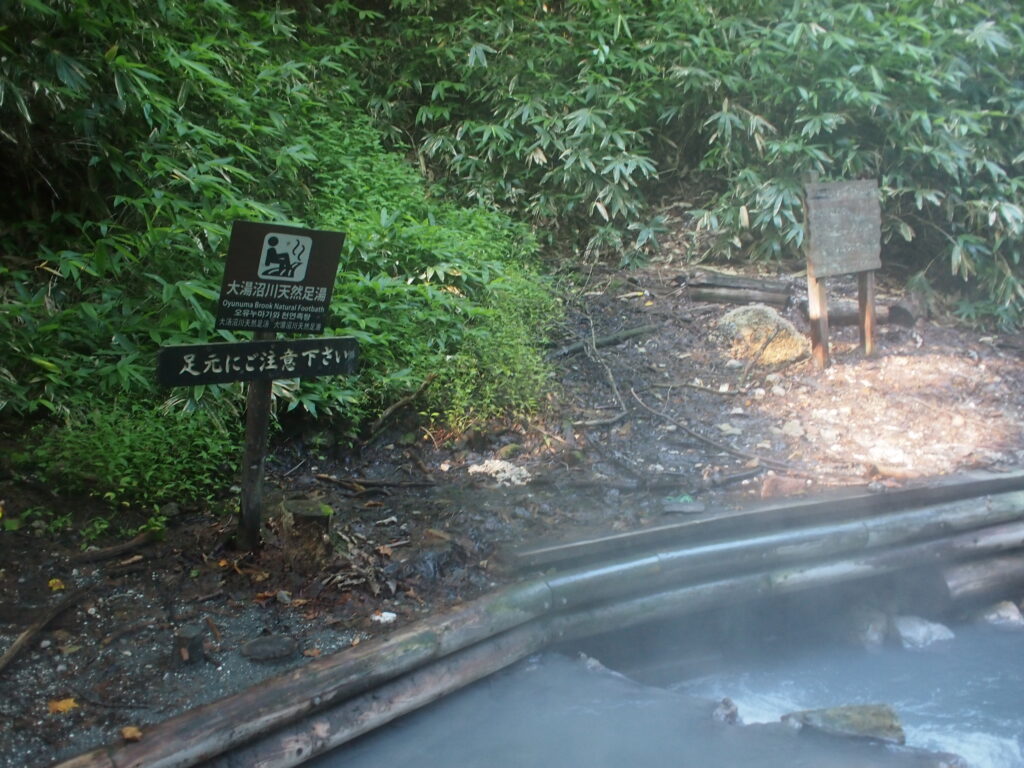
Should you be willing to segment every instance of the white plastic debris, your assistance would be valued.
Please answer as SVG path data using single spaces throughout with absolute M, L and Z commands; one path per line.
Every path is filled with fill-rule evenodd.
M 479 464 L 473 465 L 468 468 L 469 474 L 485 474 L 494 478 L 500 486 L 517 486 L 524 485 L 530 481 L 531 475 L 525 468 L 519 467 L 503 460 L 491 459 Z
M 371 615 L 371 620 L 377 623 L 386 624 L 391 624 L 397 620 L 397 614 L 389 611 L 380 611 L 382 612 L 377 612 Z

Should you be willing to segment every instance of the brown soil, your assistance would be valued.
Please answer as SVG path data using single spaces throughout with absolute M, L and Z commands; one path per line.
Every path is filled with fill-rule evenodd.
M 0 653 L 64 594 L 85 588 L 67 609 L 44 627 L 0 674 L 0 763 L 9 766 L 40 766 L 122 737 L 122 728 L 145 726 L 472 597 L 511 577 L 501 569 L 501 550 L 534 541 L 572 538 L 589 531 L 628 529 L 699 511 L 708 505 L 742 505 L 764 497 L 789 496 L 839 484 L 884 488 L 969 469 L 1005 470 L 1024 467 L 1024 336 L 973 332 L 938 319 L 878 327 L 876 355 L 868 360 L 858 350 L 856 327 L 832 329 L 832 367 L 820 372 L 811 360 L 773 364 L 754 347 L 737 361 L 716 322 L 732 306 L 691 302 L 679 280 L 682 270 L 669 264 L 625 274 L 595 268 L 580 275 L 562 345 L 652 324 L 655 330 L 615 345 L 554 357 L 557 377 L 545 415 L 530 423 L 498 424 L 458 437 L 398 425 L 354 456 L 332 447 L 330 435 L 309 433 L 282 437 L 269 463 L 265 547 L 253 555 L 231 550 L 232 520 L 174 506 L 164 539 L 100 560 L 82 563 L 78 541 L 27 529 L 0 533 Z M 0 479 L 0 497 L 9 518 L 39 505 L 80 518 L 97 510 L 93 500 L 58 498 L 23 475 Z M 280 659 L 260 661 L 240 653 L 248 641 L 267 636 L 296 640 L 295 650 Z M 191 625 L 203 632 L 204 658 L 184 660 L 174 641 L 177 631 Z M 855 295 L 853 279 L 837 279 L 829 286 L 835 297 Z M 897 300 L 881 280 L 880 304 Z M 783 314 L 806 331 L 798 309 Z

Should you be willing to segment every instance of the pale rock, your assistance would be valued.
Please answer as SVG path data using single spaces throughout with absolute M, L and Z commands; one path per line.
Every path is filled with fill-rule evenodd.
M 712 716 L 715 721 L 729 725 L 742 725 L 743 723 L 739 715 L 737 706 L 732 699 L 727 697 L 720 700 L 713 711 Z
M 1014 628 L 1024 628 L 1024 616 L 1016 604 L 1010 601 L 1001 601 L 981 612 L 976 619 L 980 622 L 999 627 Z
M 894 633 L 904 648 L 909 649 L 920 649 L 941 641 L 950 640 L 955 637 L 954 632 L 944 625 L 915 616 L 898 616 L 893 618 L 891 625 Z
M 510 462 L 498 459 L 490 459 L 480 464 L 470 466 L 468 470 L 469 474 L 487 474 L 496 480 L 499 486 L 517 486 L 524 485 L 530 481 L 531 475 L 526 469 L 512 464 Z
M 858 645 L 868 650 L 880 650 L 885 643 L 889 630 L 889 618 L 884 611 L 873 608 L 858 608 L 853 611 L 851 618 L 852 625 L 850 634 L 853 641 Z
M 784 435 L 797 438 L 805 436 L 805 431 L 800 421 L 796 420 L 788 420 L 783 426 L 781 430 Z
M 718 322 L 718 329 L 726 344 L 730 344 L 732 355 L 744 359 L 757 359 L 760 363 L 768 365 L 791 362 L 805 358 L 810 354 L 810 342 L 793 324 L 781 316 L 773 309 L 764 305 L 751 305 L 735 309 L 725 314 Z

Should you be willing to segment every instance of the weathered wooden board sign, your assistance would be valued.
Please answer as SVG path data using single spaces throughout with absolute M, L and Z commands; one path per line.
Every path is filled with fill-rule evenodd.
M 322 333 L 334 286 L 340 253 L 345 237 L 343 233 L 241 221 L 233 224 L 216 316 L 216 329 L 255 331 L 256 340 L 243 342 L 173 346 L 159 350 L 157 380 L 165 386 L 183 386 L 248 381 L 246 412 L 246 443 L 242 461 L 238 543 L 244 550 L 259 546 L 262 511 L 262 488 L 272 393 L 272 380 L 355 373 L 359 347 L 350 337 L 292 340 L 275 340 L 276 333 Z
M 880 268 L 881 219 L 878 186 L 875 180 L 850 181 L 806 184 L 805 188 L 809 242 L 808 255 L 809 267 L 817 278 L 874 270 Z
M 828 317 L 825 277 L 856 273 L 858 277 L 859 326 L 862 350 L 869 356 L 874 351 L 873 332 L 875 321 L 874 303 L 875 299 L 874 270 L 880 269 L 881 217 L 878 187 L 875 179 L 805 184 L 807 243 L 808 312 L 810 321 L 813 356 L 822 368 L 829 366 Z
M 162 348 L 158 354 L 157 377 L 160 384 L 167 387 L 287 378 L 301 378 L 356 373 L 358 358 L 358 344 L 352 337 L 328 337 L 319 339 L 245 341 L 247 342 L 171 346 Z
M 223 280 L 216 313 L 216 329 L 295 333 L 321 333 L 329 307 L 341 250 L 345 237 L 343 233 L 240 221 L 233 225 Z

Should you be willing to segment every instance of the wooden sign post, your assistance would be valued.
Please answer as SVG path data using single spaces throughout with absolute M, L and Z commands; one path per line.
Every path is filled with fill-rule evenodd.
M 216 315 L 216 329 L 255 331 L 254 341 L 164 347 L 158 354 L 157 379 L 164 387 L 248 381 L 245 449 L 243 454 L 238 542 L 240 548 L 253 549 L 259 545 L 262 513 L 262 489 L 273 380 L 354 373 L 357 367 L 358 345 L 352 338 L 276 339 L 277 332 L 323 332 L 345 234 L 247 222 L 234 222 Z
M 873 180 L 815 183 L 805 185 L 808 238 L 807 260 L 808 310 L 811 327 L 812 353 L 821 368 L 829 366 L 829 333 L 825 278 L 838 275 L 858 273 L 859 324 L 861 348 L 867 356 L 874 352 L 875 299 L 874 270 L 880 268 L 881 217 L 877 183 Z

